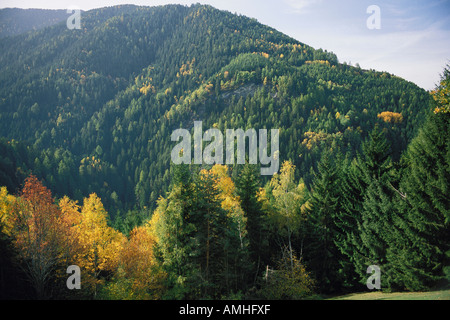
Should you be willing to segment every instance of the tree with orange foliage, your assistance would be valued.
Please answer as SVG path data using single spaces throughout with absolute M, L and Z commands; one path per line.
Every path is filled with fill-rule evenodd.
M 120 265 L 116 282 L 109 289 L 109 295 L 116 298 L 127 299 L 143 300 L 156 299 L 160 299 L 164 288 L 163 283 L 165 279 L 165 274 L 161 269 L 156 260 L 154 253 L 155 239 L 151 232 L 149 223 L 142 226 L 136 227 L 131 231 L 129 240 L 122 249 L 120 257 Z
M 11 234 L 13 238 L 13 244 L 17 252 L 17 257 L 21 266 L 29 277 L 30 282 L 36 291 L 37 298 L 41 299 L 49 297 L 48 287 L 51 280 L 53 280 L 56 274 L 55 272 L 61 264 L 61 257 L 65 255 L 69 250 L 65 241 L 65 226 L 61 212 L 55 203 L 51 193 L 35 176 L 32 175 L 26 179 L 20 196 L 15 204 L 11 217 L 12 225 Z

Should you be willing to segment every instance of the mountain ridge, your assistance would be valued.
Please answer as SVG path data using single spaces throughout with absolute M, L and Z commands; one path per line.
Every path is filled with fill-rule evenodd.
M 4 8 L 0 9 L 0 38 L 22 34 L 30 31 L 34 31 L 65 21 L 69 16 L 67 10 L 59 9 L 27 9 L 17 8 Z

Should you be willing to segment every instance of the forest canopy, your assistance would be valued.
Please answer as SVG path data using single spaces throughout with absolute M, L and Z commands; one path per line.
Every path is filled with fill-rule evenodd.
M 315 49 L 254 20 L 199 4 L 190 6 L 172 5 L 155 7 L 119 6 L 83 11 L 82 30 L 69 30 L 64 22 L 0 39 L 0 247 L 0 298 L 91 299 L 301 299 L 366 289 L 367 267 L 377 264 L 382 270 L 382 289 L 405 291 L 427 290 L 448 279 L 449 240 L 449 67 L 445 68 L 440 82 L 431 93 L 395 75 L 341 63 L 336 55 L 323 49 Z M 261 176 L 259 165 L 171 164 L 172 132 L 182 127 L 193 133 L 195 121 L 202 121 L 204 127 L 217 129 L 225 135 L 226 129 L 279 129 L 279 171 L 272 176 Z M 77 265 L 83 274 L 82 290 L 67 290 L 67 267 Z

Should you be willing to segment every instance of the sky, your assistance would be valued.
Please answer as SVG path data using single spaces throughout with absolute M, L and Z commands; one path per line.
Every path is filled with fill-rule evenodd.
M 261 23 L 268 25 L 299 41 L 316 48 L 321 48 L 335 53 L 340 61 L 354 65 L 359 64 L 362 68 L 388 72 L 410 81 L 427 90 L 434 89 L 445 66 L 450 63 L 450 0 L 297 0 L 178 0 L 4 0 L 0 0 L 0 8 L 14 7 L 23 8 L 66 9 L 74 6 L 84 10 L 127 3 L 139 5 L 152 6 L 174 3 L 189 5 L 193 3 L 209 4 L 219 9 L 255 18 Z

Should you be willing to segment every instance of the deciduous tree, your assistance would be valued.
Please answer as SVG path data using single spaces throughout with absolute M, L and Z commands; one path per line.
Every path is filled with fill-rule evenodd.
M 100 198 L 95 194 L 91 194 L 88 198 L 85 198 L 81 212 L 81 221 L 76 228 L 77 236 L 83 249 L 78 255 L 76 260 L 78 265 L 83 271 L 83 284 L 87 287 L 86 291 L 96 296 L 100 284 L 104 283 L 104 278 L 112 275 L 117 269 L 121 250 L 124 244 L 125 239 L 124 235 L 110 227 L 107 222 L 107 213 L 103 206 Z
M 12 228 L 11 233 L 14 239 L 13 243 L 17 251 L 20 264 L 24 269 L 36 291 L 38 299 L 49 298 L 49 284 L 54 278 L 56 270 L 60 263 L 61 256 L 66 252 L 65 233 L 62 214 L 58 207 L 55 203 L 50 191 L 34 176 L 29 176 L 25 181 L 24 186 L 21 192 L 12 214 Z
M 286 245 L 290 256 L 290 261 L 294 261 L 293 258 L 294 251 L 292 243 L 293 235 L 299 231 L 306 217 L 306 213 L 309 206 L 308 198 L 309 194 L 305 185 L 302 180 L 297 184 L 294 180 L 295 167 L 290 161 L 285 161 L 280 169 L 280 173 L 275 174 L 270 181 L 274 202 L 273 207 L 274 209 L 270 215 L 270 218 L 273 222 L 282 238 L 281 249 Z

